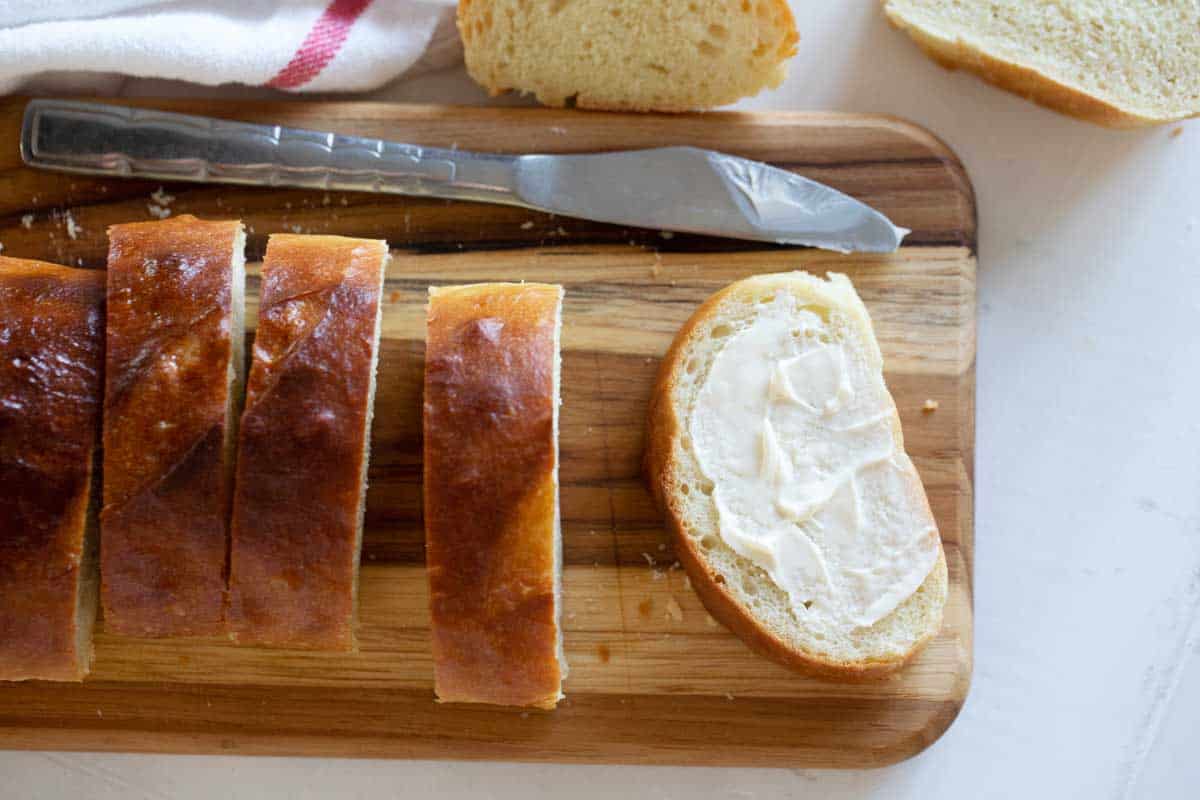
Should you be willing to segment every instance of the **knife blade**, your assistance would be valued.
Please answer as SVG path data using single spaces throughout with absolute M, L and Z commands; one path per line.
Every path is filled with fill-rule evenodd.
M 824 248 L 844 252 L 892 252 L 907 233 L 875 209 L 823 184 L 768 164 L 709 150 L 685 146 L 572 155 L 505 155 L 439 148 L 279 126 L 253 124 L 185 114 L 69 100 L 34 99 L 26 106 L 20 143 L 23 161 L 33 167 L 76 173 L 149 179 L 377 192 L 498 203 L 613 224 Z

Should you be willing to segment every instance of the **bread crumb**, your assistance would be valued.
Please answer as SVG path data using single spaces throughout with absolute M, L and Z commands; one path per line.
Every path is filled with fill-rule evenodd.
M 294 233 L 299 234 L 303 231 L 301 224 L 294 224 L 287 227 Z
M 656 563 L 652 556 L 647 552 L 642 551 L 642 555 L 647 562 L 650 567 L 652 568 L 656 566 Z
M 727 701 L 732 701 L 735 699 L 733 695 L 732 694 L 728 692 L 724 694 L 724 696 Z
M 922 410 L 927 413 L 935 411 L 939 408 L 939 401 L 932 399 L 927 399 L 923 405 Z
M 691 585 L 690 578 L 685 574 L 683 577 L 683 582 L 686 589 L 691 590 L 692 586 Z
M 567 132 L 565 128 L 560 126 L 550 126 L 550 132 L 557 135 L 566 135 Z
M 65 219 L 68 236 L 71 240 L 76 240 L 83 229 L 78 225 L 71 212 L 68 210 L 65 215 Z
M 1170 135 L 1169 133 L 1170 138 L 1177 138 L 1181 136 L 1183 132 L 1183 127 L 1179 126 L 1171 130 Z
M 31 229 L 34 219 L 34 214 L 26 214 L 21 217 L 21 224 L 23 228 L 27 229 Z
M 174 201 L 175 197 L 165 192 L 164 187 L 160 186 L 156 191 L 151 194 L 151 199 L 156 205 L 163 206 L 168 206 Z
M 556 227 L 556 234 L 559 236 L 567 236 L 568 232 L 561 226 Z
M 659 569 L 652 569 L 652 580 L 657 581 L 661 580 L 665 577 L 666 573 Z
M 165 219 L 170 216 L 172 212 L 169 208 L 155 204 L 148 204 L 147 209 L 151 216 L 153 216 L 160 220 Z
M 521 230 L 529 230 L 534 227 L 534 223 L 531 219 L 521 224 L 520 227 Z
M 343 196 L 339 200 L 340 204 L 343 206 L 347 206 L 348 204 L 347 198 Z
M 666 550 L 666 544 L 664 543 L 660 543 L 657 549 L 661 552 Z
M 664 239 L 667 240 L 673 239 L 674 235 L 675 235 L 673 231 L 660 231 L 659 236 Z
M 683 610 L 673 596 L 669 596 L 666 603 L 666 617 L 676 622 L 683 622 Z

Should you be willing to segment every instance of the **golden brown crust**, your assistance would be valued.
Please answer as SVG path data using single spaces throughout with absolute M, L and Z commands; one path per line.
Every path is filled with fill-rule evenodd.
M 272 235 L 263 264 L 260 309 L 245 409 L 241 424 L 232 528 L 230 623 L 238 643 L 306 649 L 352 650 L 354 646 L 355 590 L 370 415 L 370 390 L 378 342 L 377 325 L 388 248 L 386 242 L 333 236 Z
M 554 375 L 557 361 L 556 338 L 562 288 L 543 284 L 482 284 L 432 290 L 428 315 L 424 401 L 424 502 L 436 693 L 439 700 L 553 708 L 560 697 L 562 671 L 558 656 L 558 624 L 555 592 L 557 511 Z
M 990 83 L 1053 110 L 1090 122 L 1112 128 L 1136 128 L 1168 123 L 1192 116 L 1200 116 L 1200 110 L 1190 115 L 1171 117 L 1148 116 L 1116 105 L 1076 87 L 1069 86 L 1033 68 L 987 53 L 960 40 L 951 41 L 931 34 L 887 8 L 886 12 L 891 24 L 908 34 L 927 55 L 942 66 L 949 69 L 966 69 Z
M 96 588 L 86 576 L 95 543 L 87 541 L 89 498 L 101 408 L 105 279 L 103 271 L 78 270 L 47 263 L 0 257 L 0 444 L 0 680 L 42 679 L 78 682 L 88 673 L 92 642 L 78 626 L 92 621 L 77 619 L 77 604 L 89 602 L 82 593 Z
M 223 633 L 229 497 L 230 489 L 224 451 L 232 343 L 233 254 L 240 237 L 240 221 L 203 221 L 183 214 L 169 220 L 112 226 L 109 230 L 106 384 L 104 419 L 104 504 L 101 516 L 101 597 L 107 631 L 134 636 L 202 636 Z
M 675 445 L 682 433 L 684 423 L 678 417 L 672 400 L 678 375 L 684 370 L 688 350 L 700 327 L 708 322 L 729 295 L 739 290 L 739 283 L 734 283 L 717 292 L 701 305 L 679 331 L 661 364 L 648 411 L 643 473 L 648 489 L 665 520 L 678 558 L 699 598 L 711 615 L 758 653 L 788 667 L 821 677 L 847 681 L 876 679 L 893 673 L 911 661 L 935 634 L 932 630 L 909 650 L 902 659 L 855 662 L 842 662 L 797 650 L 759 622 L 725 587 L 723 577 L 711 571 L 696 542 L 684 529 L 682 512 L 672 491 Z M 940 553 L 935 569 L 944 584 L 946 567 L 944 553 Z

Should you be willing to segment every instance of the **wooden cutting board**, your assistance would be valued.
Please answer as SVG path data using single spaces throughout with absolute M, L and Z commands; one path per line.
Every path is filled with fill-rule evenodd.
M 245 649 L 214 641 L 144 641 L 98 633 L 94 671 L 83 685 L 0 684 L 0 747 L 16 748 L 729 765 L 858 767 L 892 763 L 924 749 L 951 724 L 962 704 L 971 678 L 975 300 L 975 211 L 971 185 L 955 156 L 931 134 L 886 117 L 821 114 L 624 115 L 529 109 L 478 109 L 350 103 L 146 102 L 189 112 L 471 149 L 559 152 L 690 144 L 773 162 L 849 192 L 913 230 L 901 252 L 886 256 L 853 256 L 602 225 L 503 207 L 400 197 L 193 185 L 160 185 L 35 172 L 20 166 L 17 146 L 22 100 L 0 102 L 0 239 L 4 254 L 102 268 L 108 225 L 170 212 L 247 221 L 251 259 L 260 259 L 268 233 L 294 231 L 387 238 L 396 255 L 388 275 L 362 568 L 360 653 L 344 655 Z M 793 269 L 847 272 L 872 312 L 910 453 L 920 470 L 945 543 L 951 583 L 944 629 L 913 665 L 891 679 L 859 685 L 812 680 L 764 660 L 710 620 L 687 583 L 639 475 L 645 408 L 659 361 L 681 323 L 717 288 L 750 274 Z M 566 286 L 561 447 L 567 698 L 554 713 L 434 703 L 421 517 L 420 402 L 424 305 L 427 285 L 487 280 L 558 281 Z M 255 319 L 258 277 L 250 266 L 248 321 Z

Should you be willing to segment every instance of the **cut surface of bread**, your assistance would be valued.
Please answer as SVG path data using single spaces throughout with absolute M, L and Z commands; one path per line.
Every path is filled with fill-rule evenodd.
M 882 359 L 866 309 L 846 277 L 834 274 L 827 282 L 804 273 L 784 273 L 741 280 L 711 297 L 681 329 L 662 366 L 649 413 L 646 474 L 652 492 L 663 511 L 692 584 L 710 612 L 755 649 L 789 666 L 835 678 L 850 679 L 886 674 L 904 664 L 940 627 L 948 586 L 945 559 L 920 478 L 905 452 L 896 408 L 882 378 Z
M 355 649 L 356 600 L 382 306 L 382 290 L 389 254 L 386 241 L 342 237 L 275 234 L 270 237 L 262 269 L 261 301 L 245 406 L 240 428 L 232 529 L 230 585 L 230 619 L 233 637 L 239 644 L 344 651 Z
M 97 607 L 94 455 L 98 438 L 102 399 L 105 277 L 103 271 L 74 269 L 40 262 L 0 257 L 0 440 L 0 680 L 80 681 L 89 671 L 92 655 L 92 633 Z
M 560 623 L 561 559 L 557 438 L 560 372 L 559 337 L 563 289 L 556 285 L 491 283 L 431 289 L 428 316 L 424 402 L 424 502 L 436 693 L 438 700 L 553 708 L 562 696 L 561 683 L 566 674 Z
M 104 505 L 101 514 L 101 592 L 105 630 L 123 635 L 149 637 L 223 635 L 226 631 L 224 612 L 236 399 L 240 382 L 244 267 L 244 232 L 239 221 L 206 221 L 184 214 L 164 221 L 114 225 L 109 230 L 106 380 L 104 423 Z
M 1120 128 L 1163 123 L 1200 114 L 1200 4 L 1192 0 L 963 0 L 884 0 L 885 12 L 894 25 L 906 31 L 933 58 L 947 67 L 969 69 L 995 84 L 1054 109 L 1101 124 Z
M 787 60 L 795 54 L 798 37 L 792 15 L 785 0 L 664 0 L 652 3 L 641 0 L 462 0 L 458 7 L 458 25 L 464 44 L 466 65 L 473 78 L 494 94 L 512 90 L 535 94 L 544 105 L 562 106 L 571 102 L 583 109 L 686 111 L 717 107 L 781 84 Z

